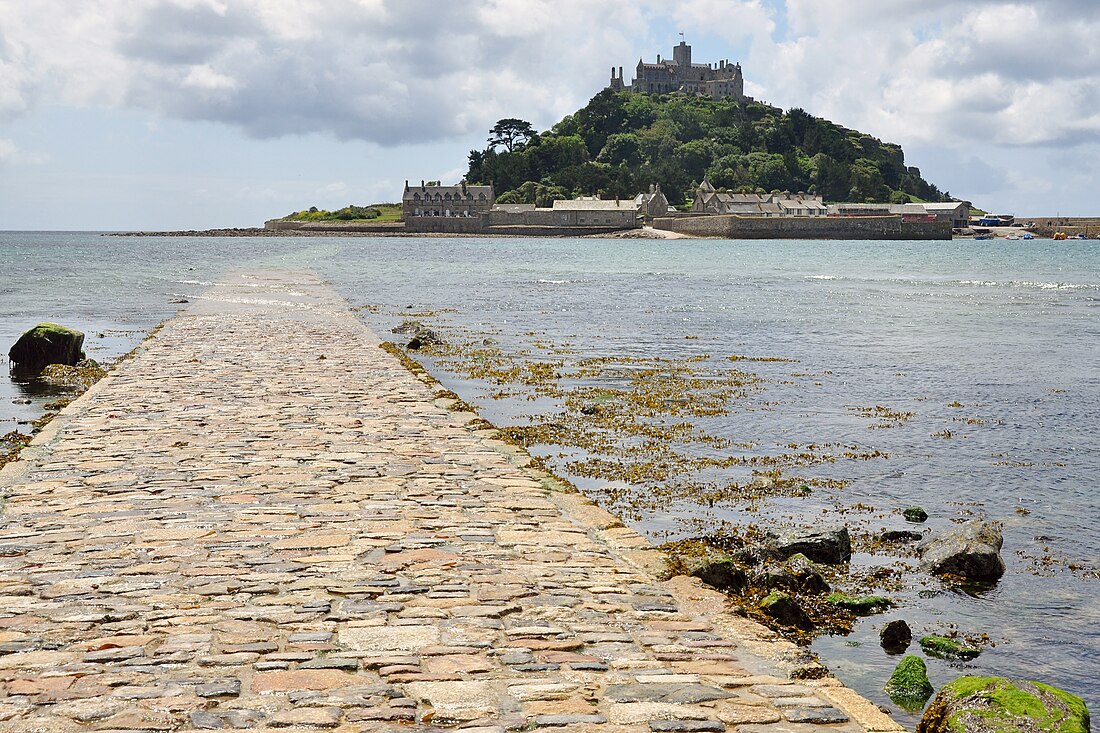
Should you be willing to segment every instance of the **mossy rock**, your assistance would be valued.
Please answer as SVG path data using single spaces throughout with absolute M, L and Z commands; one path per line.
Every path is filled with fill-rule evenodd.
M 949 638 L 935 635 L 929 635 L 921 638 L 919 642 L 923 652 L 932 657 L 949 660 L 970 660 L 980 655 L 981 650 L 963 644 Z
M 698 578 L 708 585 L 721 590 L 739 593 L 744 591 L 749 583 L 746 574 L 738 565 L 733 557 L 720 553 L 710 553 L 703 556 L 684 559 L 684 569 L 688 575 Z
M 909 712 L 915 712 L 922 709 L 934 692 L 934 689 L 928 678 L 925 662 L 917 656 L 907 655 L 899 662 L 884 689 L 894 703 Z
M 1060 689 L 1035 681 L 1011 680 L 1000 677 L 983 677 L 965 676 L 945 685 L 925 712 L 917 728 L 918 733 L 1090 733 L 1090 714 L 1083 700 Z
M 804 610 L 792 596 L 785 592 L 777 591 L 770 594 L 761 601 L 759 608 L 761 612 L 781 625 L 808 631 L 813 629 L 813 623 Z
M 24 333 L 9 350 L 9 357 L 15 371 L 31 374 L 38 374 L 46 366 L 52 364 L 75 365 L 81 360 L 84 337 L 83 332 L 53 323 L 43 322 Z
M 858 615 L 869 615 L 881 612 L 893 606 L 893 602 L 886 597 L 873 595 L 863 596 L 853 596 L 839 591 L 826 596 L 826 601 L 831 604 L 847 610 Z
M 928 518 L 928 514 L 921 506 L 911 506 L 903 510 L 903 515 L 906 520 L 913 523 L 924 523 Z

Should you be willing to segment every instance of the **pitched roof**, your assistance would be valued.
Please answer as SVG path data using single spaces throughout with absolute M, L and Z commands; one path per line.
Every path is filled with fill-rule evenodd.
M 633 200 L 629 199 L 621 200 L 605 200 L 586 198 L 572 200 L 559 200 L 553 202 L 553 209 L 558 210 L 631 210 L 635 208 Z

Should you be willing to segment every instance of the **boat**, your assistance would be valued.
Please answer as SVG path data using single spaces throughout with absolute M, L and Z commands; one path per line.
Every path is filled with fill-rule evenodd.
M 992 234 L 978 234 L 974 236 L 974 240 L 990 240 L 994 238 Z
M 1066 233 L 1062 231 L 1055 231 L 1051 238 L 1055 241 L 1064 241 L 1068 238 Z
M 1078 240 L 1083 240 L 1087 239 L 1087 236 L 1082 232 L 1080 232 L 1076 234 L 1071 238 Z
M 1023 240 L 1031 240 L 1035 239 L 1034 235 L 1030 232 L 1025 232 L 1022 237 Z
M 1018 234 L 1014 233 L 1009 233 L 1005 238 L 1009 240 L 1018 240 L 1021 238 Z

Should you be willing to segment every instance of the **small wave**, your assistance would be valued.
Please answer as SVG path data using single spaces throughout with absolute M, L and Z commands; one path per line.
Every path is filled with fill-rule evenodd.
M 836 280 L 840 278 L 838 276 L 830 275 L 810 275 L 812 276 L 807 276 L 803 279 L 810 280 L 820 280 L 827 281 Z
M 996 281 L 974 280 L 961 280 L 954 283 L 958 285 L 995 288 L 1023 288 L 1045 290 L 1085 290 L 1100 289 L 1100 284 L 1092 283 L 1076 283 L 1033 281 Z
M 541 279 L 539 279 L 535 282 L 538 284 L 570 284 L 575 281 L 569 280 Z
M 181 280 L 177 281 L 180 284 L 202 286 L 207 287 L 212 286 L 215 284 L 212 282 L 196 280 Z

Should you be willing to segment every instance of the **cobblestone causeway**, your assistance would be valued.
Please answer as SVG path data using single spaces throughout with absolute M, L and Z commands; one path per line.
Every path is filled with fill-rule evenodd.
M 126 363 L 63 412 L 0 477 L 5 499 L 0 527 L 0 731 L 164 730 L 413 731 L 461 727 L 472 733 L 541 729 L 553 731 L 724 731 L 797 733 L 901 730 L 893 721 L 833 679 L 791 680 L 824 671 L 760 627 L 724 612 L 723 597 L 683 578 L 658 582 L 659 559 L 641 538 L 577 494 L 555 490 L 551 479 L 524 467 L 525 455 L 464 424 L 471 415 L 449 411 L 434 389 L 403 368 L 325 285 L 301 272 L 232 276 L 170 322 Z

